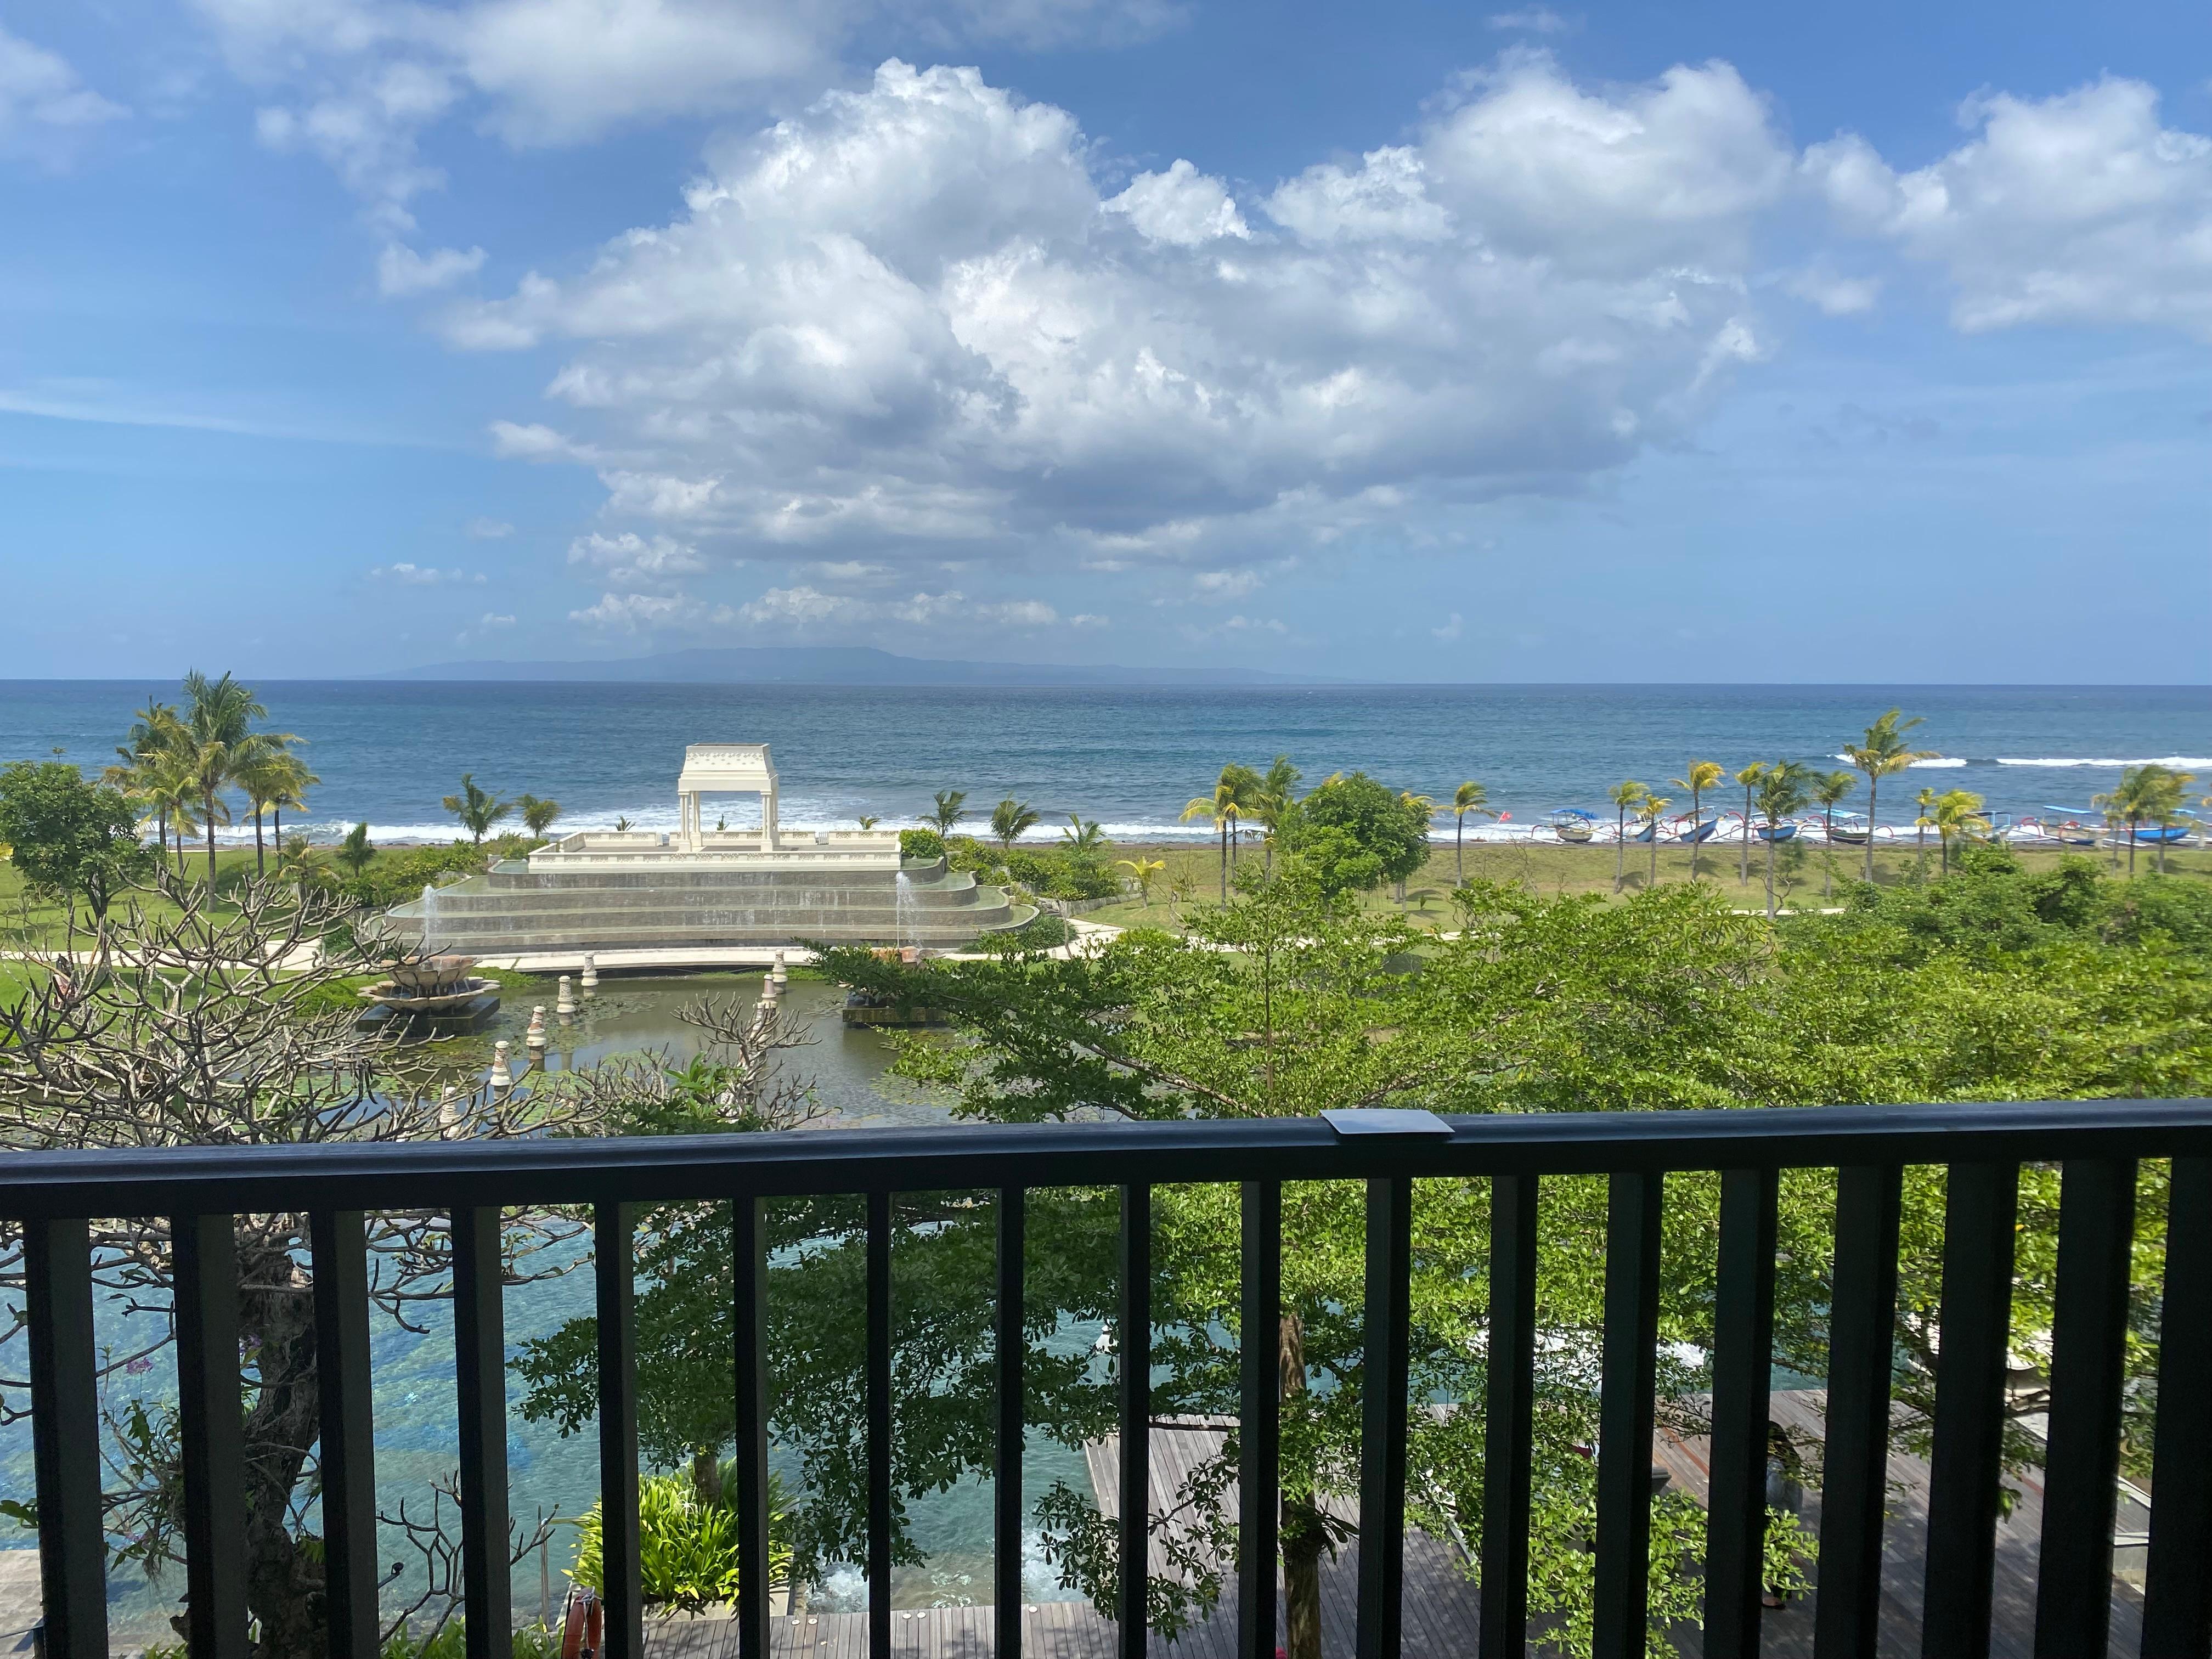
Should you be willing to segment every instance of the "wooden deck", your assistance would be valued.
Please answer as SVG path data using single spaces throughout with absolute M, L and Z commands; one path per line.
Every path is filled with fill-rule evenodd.
M 1407 1539 L 1404 1654 L 1410 1659 L 1458 1659 L 1473 1651 L 1478 1596 L 1451 1548 L 1416 1531 Z M 1890 1467 L 1893 1507 L 1886 1534 L 1880 1659 L 1917 1659 L 1929 1468 L 1919 1460 L 1893 1455 Z M 1992 1659 L 2030 1659 L 2043 1494 L 2038 1483 L 2025 1480 L 2012 1516 L 1997 1526 Z M 893 1617 L 895 1659 L 987 1659 L 993 1650 L 994 1609 L 982 1606 L 902 1612 Z M 1024 1608 L 1024 1659 L 1113 1659 L 1115 1627 L 1085 1602 L 1047 1602 Z M 771 1650 L 781 1659 L 867 1659 L 865 1615 L 827 1613 L 775 1621 Z M 1323 1659 L 1352 1659 L 1358 1573 L 1357 1540 L 1323 1563 Z M 1194 1464 L 1218 1449 L 1220 1426 L 1181 1422 L 1153 1429 L 1151 1482 L 1158 1496 L 1173 1492 Z M 734 1626 L 724 1619 L 655 1623 L 647 1642 L 651 1659 L 735 1659 Z M 1171 1644 L 1155 1635 L 1147 1646 L 1159 1659 L 1232 1659 L 1237 1608 L 1233 1578 L 1214 1617 Z M 1764 1617 L 1762 1651 L 1774 1659 L 1811 1659 L 1814 1596 Z M 1708 1492 L 1707 1444 L 1702 1437 L 1678 1438 L 1662 1429 L 1655 1437 L 1654 1462 L 1666 1467 L 1674 1483 L 1703 1500 Z M 2127 1659 L 2140 1648 L 2140 1604 L 2134 1593 L 2115 1581 L 2109 1659 Z M 1798 1434 L 1819 1437 L 1823 1397 L 1819 1391 L 1777 1392 L 1771 1413 Z M 1110 1438 L 1086 1449 L 1094 1489 L 1104 1513 L 1115 1514 L 1116 1442 Z M 1684 1659 L 1698 1659 L 1703 1644 L 1694 1626 L 1674 1632 Z M 1808 1492 L 1803 1521 L 1818 1532 L 1819 1494 Z M 1234 1509 L 1234 1485 L 1224 1500 Z

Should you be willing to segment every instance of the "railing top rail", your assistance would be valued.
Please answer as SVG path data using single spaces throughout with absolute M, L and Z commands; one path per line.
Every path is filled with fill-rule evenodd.
M 811 1131 L 717 1136 L 185 1147 L 0 1153 L 0 1214 L 17 1217 L 233 1212 L 304 1208 L 446 1208 L 459 1205 L 529 1205 L 994 1187 L 1526 1173 L 1563 1174 L 1904 1163 L 2030 1161 L 2105 1156 L 2212 1155 L 2212 1100 L 2199 1098 L 1462 1116 L 1448 1118 L 1450 1135 L 1340 1135 L 1321 1118 Z

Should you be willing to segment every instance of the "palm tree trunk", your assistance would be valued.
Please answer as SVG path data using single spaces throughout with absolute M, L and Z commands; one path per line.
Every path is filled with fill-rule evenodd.
M 1742 842 L 1740 862 L 1740 884 L 1748 883 L 1748 852 L 1752 839 L 1751 813 L 1753 795 L 1751 787 L 1746 786 L 1746 800 L 1742 826 Z
M 2132 880 L 2136 874 L 2136 848 L 2137 844 L 2136 826 L 2132 820 L 2129 823 L 2128 859 L 2128 877 Z
M 1701 842 L 1698 838 L 1698 833 L 1702 828 L 1700 801 L 1700 792 L 1693 787 L 1692 795 L 1692 823 L 1690 860 L 1690 880 L 1693 884 L 1698 878 Z
M 1656 888 L 1656 883 L 1657 856 L 1656 819 L 1652 822 L 1650 850 L 1650 885 Z
M 265 876 L 265 854 L 263 838 L 263 809 L 257 804 L 254 815 L 255 820 L 257 866 L 257 878 Z
M 213 817 L 214 799 L 212 792 L 207 792 L 204 796 L 206 811 L 205 834 L 208 873 L 208 884 L 210 895 L 214 892 L 216 875 L 216 860 Z
M 1221 902 L 1225 907 L 1228 877 L 1229 843 L 1228 836 L 1227 820 L 1225 817 L 1220 821 L 1221 830 L 1220 856 L 1220 895 Z
M 1874 879 L 1874 836 L 1877 826 L 1875 816 L 1878 791 L 1878 774 L 1869 771 L 1868 775 L 1869 782 L 1869 811 L 1868 816 L 1869 823 L 1864 859 L 1864 879 L 1870 884 Z
M 1776 906 L 1774 884 L 1776 850 L 1777 842 L 1771 834 L 1766 843 L 1765 868 L 1766 916 L 1771 922 L 1776 916 Z
M 273 805 L 272 812 L 272 838 L 282 851 L 283 842 L 281 814 L 282 811 L 281 802 Z
M 1455 885 L 1464 886 L 1463 847 L 1464 815 L 1462 811 L 1458 817 L 1455 830 Z
M 1626 808 L 1617 808 L 1616 873 L 1614 893 L 1620 893 L 1625 878 L 1625 823 Z
M 1824 882 L 1823 896 L 1825 903 L 1832 897 L 1833 854 L 1832 830 L 1833 807 L 1830 806 L 1826 810 L 1824 834 L 1826 840 L 1824 849 Z
M 157 809 L 157 838 L 161 851 L 161 861 L 165 867 L 168 862 L 169 849 L 168 838 L 168 814 L 165 805 Z

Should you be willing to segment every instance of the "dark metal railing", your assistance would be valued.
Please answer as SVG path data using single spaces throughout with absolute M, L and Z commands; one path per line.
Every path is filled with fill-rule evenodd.
M 1707 1659 L 1742 1659 L 1758 1648 L 1779 1170 L 1838 1169 L 1815 1652 L 1822 1659 L 1875 1651 L 1903 1166 L 1948 1164 L 1922 1652 L 1947 1659 L 1988 1651 L 2019 1170 L 2023 1160 L 2063 1165 L 2036 1654 L 2102 1655 L 2108 1633 L 2130 1250 L 2138 1161 L 2173 1158 L 2166 1283 L 2212 1285 L 2212 1102 L 2200 1100 L 1468 1117 L 1370 1133 L 1376 1121 L 1308 1119 L 605 1140 L 552 1140 L 18 1154 L 0 1170 L 0 1212 L 23 1223 L 46 1633 L 52 1659 L 106 1659 L 107 1642 L 89 1217 L 161 1215 L 173 1218 L 190 1646 L 194 1659 L 244 1659 L 247 1649 L 234 1214 L 310 1212 L 321 1389 L 323 1504 L 331 1659 L 377 1659 L 377 1595 L 364 1212 L 443 1208 L 452 1215 L 466 1646 L 471 1659 L 500 1659 L 510 1622 L 499 1224 L 501 1206 L 593 1206 L 608 1659 L 641 1659 L 634 1274 L 636 1205 L 733 1200 L 739 1654 L 765 1659 L 769 1642 L 765 1200 L 788 1195 L 866 1194 L 866 1574 L 872 1659 L 891 1654 L 891 1194 L 903 1190 L 998 1189 L 995 1651 L 1019 1656 L 1024 1191 L 1034 1187 L 1120 1187 L 1119 1547 L 1125 1603 L 1141 1608 L 1147 1556 L 1152 1185 L 1241 1182 L 1244 1332 L 1273 1333 L 1281 1317 L 1281 1183 L 1347 1177 L 1368 1183 L 1358 1656 L 1398 1654 L 1405 1529 L 1412 1181 L 1426 1176 L 1492 1180 L 1485 1505 L 1479 1653 L 1519 1657 L 1526 1644 L 1538 1206 L 1547 1175 L 1609 1176 L 1601 1364 L 1601 1444 L 1647 1449 L 1653 1428 L 1662 1206 L 1668 1172 L 1722 1171 L 1705 1625 Z M 2212 1635 L 2212 1320 L 2163 1321 L 2142 1653 L 2203 1655 Z M 1279 1379 L 1274 1341 L 1243 1345 L 1238 1656 L 1269 1659 L 1274 1650 Z M 1644 1454 L 1599 1460 L 1594 1615 L 1599 1659 L 1638 1659 L 1644 1651 L 1651 1486 Z M 1142 1616 L 1118 1626 L 1125 1659 L 1146 1653 Z

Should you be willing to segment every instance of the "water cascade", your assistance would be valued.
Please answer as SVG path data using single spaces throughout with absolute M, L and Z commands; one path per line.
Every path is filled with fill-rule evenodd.
M 422 895 L 422 936 L 419 954 L 426 958 L 434 954 L 434 933 L 436 903 L 436 893 L 434 885 L 425 884 Z
M 911 878 L 902 869 L 895 878 L 896 910 L 896 944 L 903 951 L 911 942 L 918 945 L 921 938 L 916 922 L 916 907 Z

